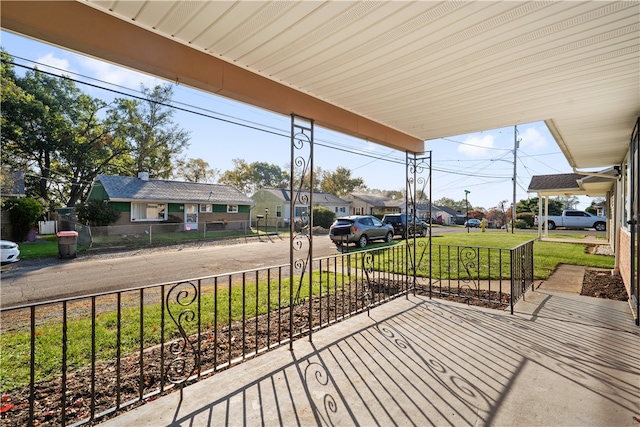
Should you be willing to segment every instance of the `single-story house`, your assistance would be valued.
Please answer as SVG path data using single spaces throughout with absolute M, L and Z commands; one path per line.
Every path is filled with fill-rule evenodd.
M 389 213 L 400 213 L 401 211 L 398 200 L 394 200 L 383 196 L 364 194 L 352 194 L 344 196 L 344 199 L 351 202 L 351 209 L 350 214 L 355 215 L 369 215 Z
M 433 214 L 434 218 L 438 219 L 438 223 L 440 218 L 442 219 L 441 223 L 444 225 L 463 224 L 466 219 L 466 214 L 455 210 L 455 209 L 444 206 L 433 206 Z
M 269 224 L 273 224 L 270 219 L 275 218 L 277 226 L 287 226 L 292 217 L 290 213 L 290 193 L 288 189 L 267 188 L 256 191 L 251 197 L 255 204 L 251 216 L 252 221 L 256 220 L 258 215 L 266 216 L 268 208 L 268 216 Z M 349 215 L 350 207 L 351 203 L 339 197 L 329 193 L 321 192 L 313 192 L 313 207 L 322 206 L 334 211 L 337 217 L 345 216 Z M 310 210 L 310 206 L 305 206 L 297 202 L 293 218 L 300 218 L 304 212 Z M 301 191 L 300 196 L 301 200 L 310 200 L 310 192 L 306 191 Z
M 208 223 L 214 228 L 242 229 L 248 227 L 251 207 L 255 204 L 251 199 L 235 188 L 228 185 L 149 179 L 148 173 L 139 173 L 138 177 L 99 175 L 93 184 L 87 200 L 100 200 L 121 212 L 120 219 L 113 225 L 139 225 L 139 232 L 145 231 L 151 223 L 166 224 L 173 224 L 173 229 L 188 231 L 196 230 Z

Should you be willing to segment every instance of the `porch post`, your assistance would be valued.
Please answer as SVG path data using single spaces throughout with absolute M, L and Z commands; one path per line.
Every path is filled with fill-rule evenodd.
M 313 223 L 313 191 L 315 181 L 313 159 L 314 137 L 314 120 L 291 114 L 291 143 L 289 196 L 290 200 L 290 258 L 289 262 L 290 298 L 290 311 L 289 316 L 290 338 L 289 349 L 293 350 L 293 339 L 295 334 L 304 328 L 305 324 L 294 324 L 294 311 L 297 309 L 301 311 L 300 319 L 307 318 L 309 330 L 309 340 L 312 341 L 312 283 L 313 235 L 312 231 Z M 308 286 L 308 305 L 305 304 L 305 299 L 300 296 L 306 282 Z

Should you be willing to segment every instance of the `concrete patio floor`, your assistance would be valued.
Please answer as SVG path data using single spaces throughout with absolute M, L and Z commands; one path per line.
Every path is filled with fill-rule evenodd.
M 181 393 L 175 392 L 105 422 L 104 426 L 306 425 L 372 425 L 573 426 L 639 426 L 634 417 L 640 417 L 640 329 L 635 325 L 627 303 L 538 289 L 516 305 L 516 314 L 421 297 L 400 298 L 335 325 L 314 334 L 312 343 L 306 338 L 295 341 L 292 352 L 285 346 L 187 387 Z

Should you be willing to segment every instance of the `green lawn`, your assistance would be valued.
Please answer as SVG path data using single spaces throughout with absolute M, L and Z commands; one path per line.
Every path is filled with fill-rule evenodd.
M 493 232 L 487 233 L 473 232 L 471 233 L 452 233 L 434 236 L 432 238 L 431 269 L 429 269 L 429 255 L 426 238 L 417 239 L 417 257 L 420 264 L 417 274 L 442 280 L 467 278 L 470 272 L 475 279 L 505 279 L 510 277 L 510 261 L 508 249 L 515 247 L 527 241 L 537 239 L 537 233 L 501 233 Z M 560 263 L 605 268 L 614 268 L 614 257 L 602 255 L 593 255 L 586 252 L 586 246 L 579 242 L 580 236 L 569 235 L 576 238 L 576 243 L 565 243 L 534 241 L 534 279 L 546 279 Z M 374 269 L 389 272 L 404 273 L 406 251 L 396 248 L 375 262 Z M 380 244 L 368 246 L 364 250 L 400 245 L 404 246 L 405 241 L 395 241 L 392 245 Z M 350 247 L 351 254 L 363 251 L 363 249 L 354 249 Z M 360 260 L 355 258 L 352 262 L 355 268 Z M 502 252 L 498 249 L 507 249 Z M 470 250 L 464 248 L 475 248 Z

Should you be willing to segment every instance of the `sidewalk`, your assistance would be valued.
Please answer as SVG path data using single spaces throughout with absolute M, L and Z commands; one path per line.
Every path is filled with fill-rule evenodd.
M 516 314 L 421 297 L 400 298 L 373 309 L 370 315 L 362 314 L 315 333 L 311 343 L 307 338 L 296 341 L 292 349 L 280 348 L 185 388 L 183 393 L 175 392 L 105 422 L 104 426 L 307 425 L 405 425 L 600 426 L 609 425 L 638 427 L 634 417 L 640 417 L 640 363 L 636 354 L 640 344 L 640 328 L 635 326 L 627 303 L 541 289 L 527 293 L 526 300 L 516 304 Z

